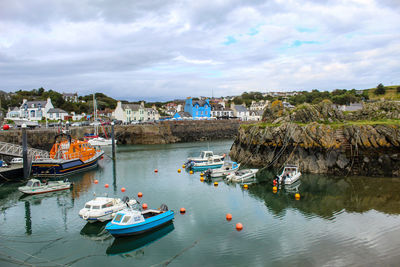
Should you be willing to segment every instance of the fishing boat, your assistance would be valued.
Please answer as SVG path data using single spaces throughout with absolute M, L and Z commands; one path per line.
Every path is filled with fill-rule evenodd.
M 275 179 L 279 184 L 283 184 L 288 185 L 292 184 L 298 180 L 300 179 L 301 173 L 296 165 L 286 165 L 284 168 L 282 173 L 275 178 Z
M 174 218 L 174 212 L 168 209 L 168 208 L 164 203 L 160 208 L 156 210 L 152 209 L 144 210 L 135 210 L 131 208 L 127 208 L 117 213 L 113 220 L 107 224 L 105 229 L 112 235 L 115 237 L 137 235 L 151 231 L 156 229 L 166 224 L 171 222 Z
M 227 175 L 226 179 L 231 182 L 245 182 L 253 179 L 256 175 L 258 171 L 258 169 L 243 169 L 234 172 L 228 175 Z
M 224 162 L 224 161 L 218 158 L 209 158 L 209 160 L 204 162 L 191 162 L 187 163 L 187 168 L 192 170 L 195 171 L 201 171 L 211 169 L 221 168 L 223 166 Z
M 225 157 L 225 154 L 221 156 L 219 155 L 214 155 L 212 151 L 202 151 L 199 157 L 190 157 L 187 159 L 187 163 L 193 162 L 196 163 L 201 163 L 208 162 L 210 159 L 215 160 L 213 159 L 223 161 Z
M 213 169 L 209 169 L 204 173 L 207 178 L 213 178 L 222 177 L 226 176 L 239 169 L 240 165 L 239 163 L 229 161 L 225 161 L 222 167 L 221 168 Z
M 67 179 L 63 181 L 43 181 L 43 182 L 37 179 L 30 179 L 25 186 L 19 187 L 18 190 L 23 193 L 32 195 L 35 194 L 39 194 L 57 191 L 63 190 L 70 189 L 72 185 Z
M 110 220 L 114 217 L 117 212 L 122 210 L 127 207 L 127 205 L 133 206 L 138 202 L 134 199 L 130 199 L 125 196 L 122 200 L 119 198 L 97 197 L 90 201 L 86 202 L 84 208 L 79 211 L 79 216 L 83 219 L 91 223 L 98 221 L 102 222 Z
M 68 133 L 64 132 L 55 137 L 55 143 L 51 149 L 49 158 L 35 158 L 32 162 L 32 172 L 33 176 L 50 177 L 67 175 L 69 174 L 87 170 L 95 167 L 98 165 L 98 161 L 102 158 L 104 151 L 92 147 L 87 141 L 83 141 L 72 139 Z M 66 140 L 58 140 L 59 137 L 66 137 Z

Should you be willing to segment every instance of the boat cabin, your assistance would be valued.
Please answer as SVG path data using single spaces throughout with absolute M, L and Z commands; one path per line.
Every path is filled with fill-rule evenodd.
M 86 203 L 84 208 L 90 210 L 97 210 L 109 208 L 113 207 L 116 204 L 114 199 L 113 198 L 101 197 L 97 197 L 93 200 L 89 201 Z
M 202 151 L 200 155 L 200 158 L 205 159 L 212 157 L 213 157 L 213 152 L 211 151 Z
M 27 181 L 26 187 L 30 187 L 35 188 L 33 187 L 38 187 L 42 186 L 41 181 L 36 179 L 30 179 L 29 181 L 28 179 L 28 183 Z
M 294 165 L 287 165 L 289 166 L 285 166 L 283 172 L 282 171 L 282 176 L 289 177 L 291 177 L 298 173 L 298 167 Z
M 93 157 L 96 153 L 96 149 L 91 146 L 87 141 L 72 140 L 70 141 L 66 141 L 56 142 L 53 146 L 50 152 L 50 158 L 55 159 L 63 159 L 67 160 L 72 159 L 81 159 L 83 162 Z
M 134 224 L 141 223 L 145 221 L 145 219 L 161 214 L 164 211 L 157 210 L 153 210 L 149 209 L 149 210 L 140 211 L 136 210 L 131 210 L 127 212 L 121 212 L 117 213 L 112 222 L 113 223 L 121 225 L 129 225 Z

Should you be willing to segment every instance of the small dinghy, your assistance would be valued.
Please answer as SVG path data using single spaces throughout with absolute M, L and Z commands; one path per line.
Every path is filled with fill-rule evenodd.
M 127 208 L 117 213 L 113 220 L 107 224 L 105 229 L 112 235 L 115 237 L 137 235 L 150 231 L 154 230 L 170 222 L 174 219 L 174 212 L 169 210 L 167 206 L 164 203 L 158 210 L 150 209 L 141 211 L 132 209 L 133 208 Z
M 79 211 L 79 216 L 83 219 L 91 223 L 98 221 L 102 222 L 110 220 L 114 217 L 117 212 L 122 210 L 127 207 L 127 205 L 131 206 L 136 204 L 138 202 L 134 199 L 130 200 L 126 195 L 122 200 L 120 198 L 98 197 L 85 203 L 84 208 Z
M 278 184 L 283 184 L 287 185 L 292 184 L 298 180 L 300 179 L 301 174 L 302 173 L 298 171 L 298 167 L 294 165 L 289 165 L 285 166 L 283 171 L 281 175 L 279 175 L 274 179 L 276 180 Z
M 206 171 L 205 172 L 205 176 L 208 178 L 215 178 L 222 177 L 226 176 L 239 169 L 240 166 L 241 165 L 235 162 L 230 162 L 230 161 L 228 162 L 224 162 L 224 164 L 221 168 L 215 169 L 209 169 Z
M 63 181 L 41 181 L 37 179 L 30 179 L 25 186 L 19 187 L 18 190 L 23 193 L 31 195 L 35 194 L 39 194 L 57 191 L 69 189 L 71 188 L 72 184 L 66 179 Z
M 252 180 L 256 175 L 258 171 L 258 169 L 241 169 L 243 170 L 239 170 L 232 173 L 227 176 L 226 179 L 231 182 L 244 182 Z

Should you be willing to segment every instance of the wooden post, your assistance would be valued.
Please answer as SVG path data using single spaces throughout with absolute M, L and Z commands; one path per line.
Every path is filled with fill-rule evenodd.
M 23 159 L 23 169 L 24 179 L 28 179 L 30 170 L 29 169 L 28 155 L 27 144 L 27 135 L 26 128 L 27 128 L 26 124 L 22 124 L 21 129 L 22 127 L 22 145 L 23 149 L 22 153 Z

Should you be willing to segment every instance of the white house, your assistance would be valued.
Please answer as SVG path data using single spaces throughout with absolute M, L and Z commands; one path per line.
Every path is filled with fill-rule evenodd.
M 236 105 L 233 103 L 232 102 L 231 107 L 233 111 L 234 116 L 239 118 L 239 119 L 243 121 L 247 121 L 250 114 L 249 113 L 248 109 L 243 105 Z
M 160 116 L 155 106 L 151 107 L 153 108 L 145 108 L 145 114 L 144 121 L 158 121 L 160 118 Z
M 250 111 L 263 110 L 266 108 L 269 103 L 268 99 L 267 101 L 262 100 L 258 102 L 257 102 L 253 100 L 249 108 Z
M 20 109 L 18 107 L 14 107 L 10 108 L 9 106 L 6 116 L 7 119 L 18 119 L 20 116 Z
M 119 101 L 118 100 L 116 109 L 112 112 L 112 117 L 125 123 L 129 123 L 132 121 L 144 121 L 145 119 L 145 112 L 144 105 L 143 101 L 140 105 L 136 104 L 123 104 Z
M 234 113 L 232 109 L 225 108 L 223 105 L 219 104 L 215 105 L 213 105 L 212 108 L 211 112 L 211 116 L 217 118 L 230 118 L 234 117 Z
M 264 111 L 262 110 L 251 110 L 250 112 L 249 110 L 249 115 L 248 120 L 257 121 L 261 121 L 262 119 L 262 118 Z
M 71 102 L 76 103 L 78 102 L 78 94 L 76 93 L 63 93 L 62 95 L 63 99 L 67 102 Z
M 54 108 L 50 98 L 48 98 L 47 101 L 28 101 L 24 99 L 22 104 L 19 109 L 20 109 L 20 118 L 28 119 L 29 120 L 36 121 L 40 120 L 44 117 L 47 117 L 47 113 L 50 109 Z
M 61 109 L 57 108 L 51 108 L 47 113 L 47 118 L 50 120 L 65 120 L 65 117 L 68 116 L 68 113 L 65 111 Z

